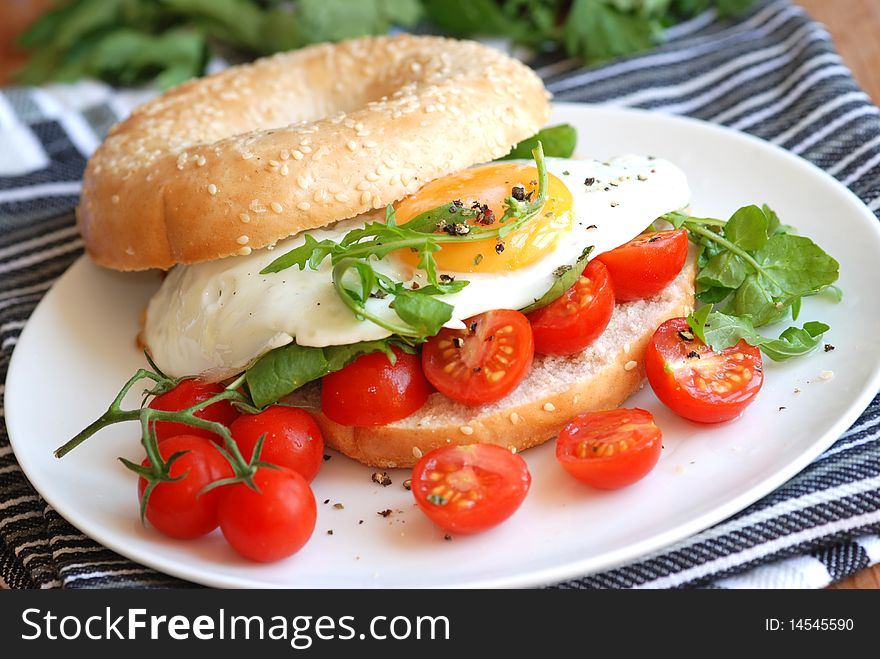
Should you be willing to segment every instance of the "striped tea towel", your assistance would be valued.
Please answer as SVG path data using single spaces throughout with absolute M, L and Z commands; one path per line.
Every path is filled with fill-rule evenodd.
M 846 184 L 874 210 L 880 209 L 880 112 L 858 88 L 831 45 L 828 33 L 788 0 L 759 3 L 751 14 L 736 22 L 718 21 L 711 11 L 668 31 L 669 43 L 650 52 L 595 68 L 583 69 L 577 61 L 557 58 L 533 63 L 557 99 L 631 106 L 693 116 L 753 133 L 814 162 Z M 560 587 L 820 587 L 880 561 L 880 397 L 833 447 L 786 485 L 733 518 L 647 558 L 619 569 L 565 583 Z M 140 92 L 111 90 L 102 84 L 87 83 L 31 89 L 6 88 L 0 94 L 0 370 L 4 375 L 18 335 L 40 297 L 83 251 L 72 221 L 85 161 L 109 126 L 145 96 Z M 42 501 L 22 475 L 0 423 L 0 580 L 12 587 L 182 586 L 187 584 L 138 565 L 84 537 Z

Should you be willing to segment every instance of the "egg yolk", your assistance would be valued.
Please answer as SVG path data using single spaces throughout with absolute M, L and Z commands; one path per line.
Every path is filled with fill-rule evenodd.
M 494 272 L 515 270 L 538 260 L 550 253 L 573 225 L 573 198 L 563 181 L 548 173 L 548 191 L 545 205 L 535 218 L 500 241 L 496 238 L 448 243 L 443 243 L 434 256 L 439 269 L 456 272 Z M 398 225 L 402 225 L 424 212 L 440 206 L 460 201 L 463 208 L 471 209 L 475 204 L 487 206 L 494 218 L 491 224 L 470 220 L 470 226 L 482 228 L 498 228 L 504 213 L 503 200 L 512 195 L 513 187 L 522 187 L 525 195 L 537 195 L 538 172 L 534 166 L 512 163 L 488 165 L 468 170 L 430 182 L 413 195 L 399 202 L 395 208 Z M 400 258 L 414 266 L 418 264 L 419 255 L 411 250 L 405 250 L 399 253 Z M 483 218 L 492 219 L 491 215 L 484 213 Z

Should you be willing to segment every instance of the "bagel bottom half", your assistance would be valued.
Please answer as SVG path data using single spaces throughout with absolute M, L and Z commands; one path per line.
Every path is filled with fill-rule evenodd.
M 652 298 L 616 305 L 610 323 L 601 336 L 582 353 L 564 357 L 536 355 L 531 371 L 513 392 L 495 403 L 474 407 L 462 405 L 439 393 L 432 394 L 420 410 L 406 418 L 388 425 L 375 427 L 343 426 L 328 419 L 320 410 L 320 384 L 316 383 L 299 390 L 286 400 L 312 408 L 327 444 L 346 455 L 367 465 L 384 468 L 411 467 L 425 453 L 440 446 L 481 443 L 496 444 L 520 451 L 543 443 L 554 437 L 571 418 L 578 414 L 617 407 L 644 384 L 644 355 L 653 332 L 664 320 L 690 314 L 694 304 L 695 259 L 691 253 L 682 271 L 669 285 Z

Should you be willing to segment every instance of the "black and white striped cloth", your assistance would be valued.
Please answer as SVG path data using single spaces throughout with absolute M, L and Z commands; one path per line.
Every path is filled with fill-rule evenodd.
M 848 186 L 874 211 L 880 210 L 880 112 L 860 90 L 832 46 L 827 31 L 787 0 L 760 2 L 750 14 L 735 22 L 719 21 L 711 11 L 669 31 L 669 43 L 650 52 L 595 68 L 582 68 L 576 60 L 557 59 L 533 63 L 557 99 L 638 107 L 693 116 L 748 132 L 782 146 L 822 167 Z M 880 396 L 838 442 L 789 483 L 731 519 L 634 564 L 567 583 L 560 587 L 821 587 L 880 561 Z M 75 85 L 0 89 L 0 373 L 4 378 L 11 353 L 25 322 L 42 295 L 82 252 L 73 217 L 85 161 L 110 125 L 146 96 L 144 92 L 113 90 L 96 82 Z M 40 499 L 21 473 L 0 423 L 0 584 L 12 587 L 156 587 L 188 585 L 127 560 L 79 533 Z

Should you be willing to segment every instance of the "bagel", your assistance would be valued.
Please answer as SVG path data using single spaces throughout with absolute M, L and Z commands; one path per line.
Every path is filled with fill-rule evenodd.
M 293 234 L 355 216 L 403 198 L 435 178 L 505 155 L 515 143 L 534 134 L 549 118 L 548 96 L 539 78 L 527 67 L 484 44 L 433 37 L 402 35 L 358 39 L 334 45 L 324 44 L 266 58 L 187 83 L 136 109 L 129 118 L 113 127 L 86 167 L 77 221 L 88 253 L 99 265 L 120 270 L 139 270 L 214 260 L 269 246 Z

